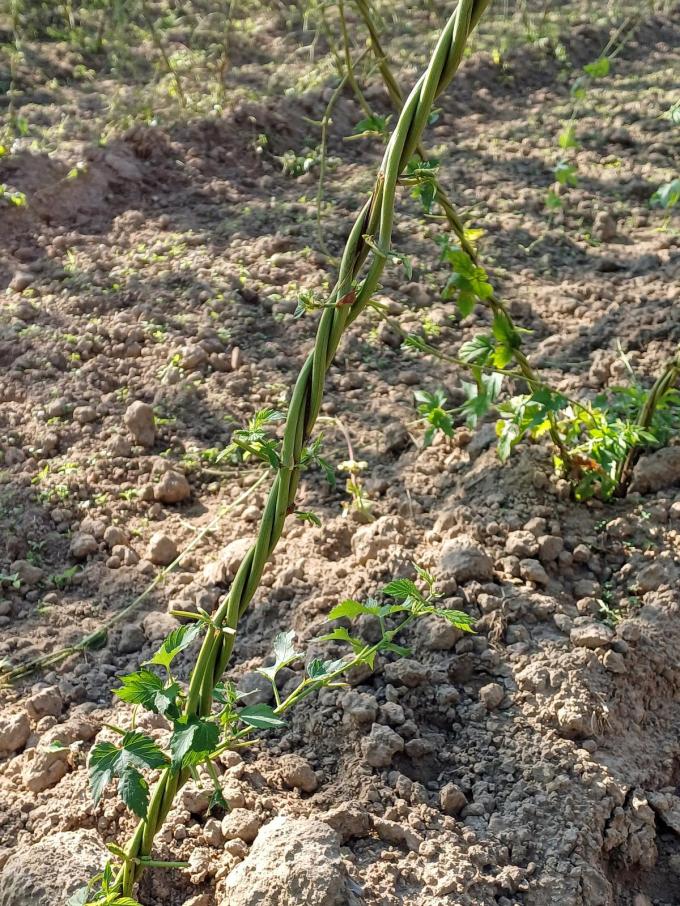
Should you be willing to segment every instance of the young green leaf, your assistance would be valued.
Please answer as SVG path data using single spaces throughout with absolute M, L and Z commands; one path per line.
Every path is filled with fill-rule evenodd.
M 344 618 L 353 619 L 360 615 L 374 612 L 364 604 L 355 600 L 348 599 L 335 606 L 328 614 L 328 620 L 334 620 Z
M 606 57 L 601 57 L 589 64 L 586 64 L 583 68 L 586 73 L 594 79 L 604 77 L 608 75 L 610 70 L 610 60 Z
M 91 793 L 95 806 L 97 806 L 105 788 L 112 779 L 120 752 L 120 748 L 109 742 L 103 742 L 95 745 L 90 753 L 89 762 L 89 776 Z
M 315 659 L 310 662 L 307 667 L 307 673 L 310 679 L 315 680 L 321 680 L 333 674 L 344 667 L 346 664 L 345 658 L 341 658 L 333 661 L 324 661 L 320 659 Z
M 388 596 L 400 600 L 411 598 L 421 601 L 423 600 L 422 595 L 413 581 L 406 578 L 402 578 L 391 581 L 388 585 L 383 588 L 383 593 Z
M 126 702 L 140 705 L 154 713 L 164 714 L 173 709 L 177 696 L 181 692 L 178 684 L 174 682 L 167 685 L 158 676 L 148 669 L 142 668 L 138 672 L 119 677 L 123 685 L 118 689 L 114 690 L 114 694 Z
M 147 815 L 149 796 L 149 787 L 147 782 L 141 774 L 133 766 L 128 766 L 122 771 L 118 785 L 118 791 L 121 798 L 125 805 L 135 814 L 140 818 L 145 819 Z
M 154 664 L 169 668 L 176 656 L 193 642 L 201 632 L 203 627 L 200 622 L 196 622 L 182 625 L 173 630 L 162 643 L 161 647 L 146 664 Z
M 272 666 L 256 668 L 258 672 L 265 676 L 273 682 L 279 670 L 301 657 L 301 653 L 296 650 L 294 645 L 295 635 L 295 631 L 291 630 L 290 631 L 277 634 L 274 641 L 273 648 L 273 653 L 275 658 L 275 662 Z
M 219 728 L 215 723 L 196 717 L 191 717 L 175 722 L 173 733 L 170 740 L 170 748 L 172 755 L 172 766 L 176 769 L 197 764 L 205 760 L 216 747 L 219 740 Z
M 125 774 L 140 767 L 161 768 L 167 764 L 167 758 L 158 745 L 150 738 L 138 731 L 130 731 L 123 736 L 120 747 L 108 742 L 98 743 L 91 751 L 89 761 L 89 773 L 91 792 L 96 806 L 99 802 L 104 789 L 115 775 L 122 780 Z M 129 777 L 123 786 L 129 793 L 135 808 L 140 808 L 140 783 L 133 777 Z M 130 804 L 124 799 L 126 805 Z
M 259 729 L 272 729 L 286 726 L 285 722 L 282 718 L 275 714 L 273 709 L 269 705 L 263 704 L 258 704 L 242 709 L 239 713 L 239 718 L 249 726 Z
M 662 185 L 657 189 L 651 197 L 650 202 L 653 205 L 658 205 L 665 209 L 669 209 L 675 206 L 680 200 L 680 176 L 669 182 Z
M 349 643 L 356 655 L 366 647 L 362 640 L 351 636 L 345 627 L 338 627 L 331 632 L 319 637 L 319 641 L 343 641 Z
M 129 731 L 122 737 L 122 764 L 133 763 L 141 767 L 145 766 L 154 769 L 163 768 L 167 763 L 168 759 L 162 750 L 154 740 L 139 731 Z
M 467 614 L 463 612 L 455 610 L 438 609 L 434 612 L 455 627 L 466 632 L 474 632 L 474 620 Z

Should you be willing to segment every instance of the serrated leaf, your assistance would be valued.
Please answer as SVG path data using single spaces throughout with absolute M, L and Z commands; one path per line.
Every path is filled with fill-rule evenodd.
M 572 148 L 578 148 L 579 146 L 574 127 L 573 125 L 569 124 L 565 128 L 559 135 L 558 140 L 559 147 L 565 150 Z
M 315 659 L 310 662 L 307 667 L 307 673 L 310 679 L 318 680 L 333 674 L 345 666 L 346 662 L 343 658 L 331 661 L 325 661 L 321 659 Z
M 358 601 L 352 599 L 348 599 L 334 606 L 328 615 L 328 620 L 334 620 L 344 618 L 353 619 L 360 615 L 374 612 L 368 606 Z
M 459 350 L 459 357 L 464 361 L 474 364 L 482 365 L 486 363 L 493 351 L 493 343 L 490 337 L 485 335 L 480 335 L 462 344 Z
M 388 596 L 401 600 L 409 598 L 414 598 L 421 601 L 422 596 L 418 588 L 412 580 L 406 578 L 402 578 L 391 581 L 388 585 L 383 588 L 383 593 Z
M 139 731 L 130 731 L 122 737 L 122 751 L 125 757 L 124 763 L 132 762 L 140 766 L 144 766 L 155 769 L 164 767 L 167 763 L 168 759 L 162 750 L 154 740 Z
M 338 627 L 331 632 L 319 637 L 319 641 L 344 641 L 351 645 L 354 652 L 357 653 L 361 651 L 366 647 L 362 640 L 351 636 L 345 627 Z
M 286 726 L 285 721 L 275 713 L 271 706 L 264 704 L 258 704 L 242 709 L 239 713 L 239 718 L 249 726 L 259 729 L 272 729 Z
M 120 749 L 111 742 L 102 742 L 95 745 L 90 753 L 88 767 L 91 794 L 95 805 L 98 805 L 104 790 L 113 777 Z
M 122 801 L 132 812 L 140 818 L 145 819 L 147 815 L 149 796 L 149 787 L 147 782 L 141 774 L 133 766 L 128 766 L 123 771 L 120 777 L 118 785 L 118 791 Z
M 460 630 L 467 632 L 474 632 L 474 619 L 467 614 L 457 610 L 436 609 L 435 613 Z
M 218 785 L 213 791 L 208 808 L 208 813 L 210 813 L 216 808 L 223 808 L 225 811 L 229 811 L 230 806 L 223 794 L 222 790 Z
M 146 664 L 156 664 L 166 668 L 169 668 L 176 656 L 193 642 L 201 632 L 203 627 L 198 621 L 194 623 L 181 625 L 172 631 L 165 639 L 160 648 Z
M 219 728 L 215 723 L 198 718 L 193 717 L 174 724 L 174 730 L 170 740 L 170 748 L 172 755 L 172 765 L 176 769 L 199 763 L 207 757 L 217 746 L 219 739 Z
M 176 699 L 180 692 L 179 684 L 172 682 L 166 686 L 161 678 L 148 669 L 141 668 L 138 672 L 119 677 L 123 685 L 118 689 L 114 690 L 114 694 L 126 702 L 140 705 L 154 713 L 166 714 L 175 703 Z
M 411 654 L 411 650 L 392 641 L 384 640 L 379 643 L 379 649 L 383 651 L 389 651 L 394 653 L 401 657 L 407 657 Z
M 294 644 L 296 633 L 291 629 L 290 631 L 277 634 L 274 640 L 273 647 L 273 652 L 277 664 L 282 664 L 287 663 L 301 655 L 296 650 Z

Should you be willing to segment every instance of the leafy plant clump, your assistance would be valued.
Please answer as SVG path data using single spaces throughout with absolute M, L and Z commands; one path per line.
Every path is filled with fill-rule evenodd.
M 286 713 L 321 689 L 346 687 L 346 675 L 363 664 L 373 671 L 378 656 L 408 656 L 409 649 L 396 641 L 419 617 L 435 614 L 463 632 L 473 632 L 473 620 L 463 612 L 442 607 L 434 576 L 426 569 L 413 564 L 419 583 L 407 578 L 394 579 L 383 588 L 380 599 L 345 600 L 332 609 L 327 618 L 340 624 L 314 641 L 343 645 L 347 651 L 329 659 L 308 656 L 298 648 L 293 630 L 280 633 L 273 642 L 273 663 L 257 669 L 271 684 L 275 705 L 246 703 L 248 693 L 241 692 L 233 682 L 219 680 L 212 688 L 213 705 L 209 713 L 199 717 L 185 713 L 189 688 L 173 673 L 174 660 L 200 637 L 217 629 L 207 613 L 175 615 L 194 618 L 171 632 L 154 655 L 139 670 L 121 677 L 115 695 L 133 707 L 127 727 L 107 725 L 116 740 L 99 742 L 91 750 L 88 763 L 91 794 L 97 806 L 108 788 L 115 780 L 118 795 L 127 808 L 140 819 L 147 822 L 151 807 L 148 776 L 154 771 L 169 767 L 182 782 L 190 777 L 201 783 L 198 769 L 203 769 L 214 789 L 207 812 L 230 807 L 222 791 L 214 762 L 226 751 L 246 748 L 256 740 L 258 731 L 276 731 L 286 727 Z M 105 870 L 71 898 L 68 906 L 137 906 L 134 898 L 120 893 L 125 866 L 183 867 L 183 863 L 167 863 L 145 857 L 132 860 L 124 850 L 114 844 L 108 846 L 112 857 Z M 140 709 L 165 717 L 171 729 L 164 745 L 137 729 L 137 716 Z M 377 618 L 381 638 L 369 644 L 345 625 L 363 614 Z M 285 668 L 297 667 L 298 685 L 284 697 L 279 687 L 279 673 Z

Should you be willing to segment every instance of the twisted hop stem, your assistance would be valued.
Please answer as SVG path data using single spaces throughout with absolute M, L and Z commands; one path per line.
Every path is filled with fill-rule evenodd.
M 368 42 L 376 59 L 376 63 L 392 105 L 396 112 L 400 112 L 403 105 L 403 92 L 390 67 L 388 58 L 381 44 L 379 33 L 371 14 L 369 0 L 353 0 L 366 28 L 369 36 Z M 483 302 L 491 309 L 494 317 L 504 321 L 515 340 L 513 351 L 513 357 L 530 390 L 543 385 L 520 346 L 519 335 L 508 309 L 495 293 Z M 480 264 L 476 250 L 467 237 L 464 226 L 454 206 L 436 178 L 434 179 L 435 197 L 462 248 L 475 265 Z M 570 468 L 571 458 L 558 429 L 556 414 L 551 412 L 548 416 L 550 437 L 558 450 L 565 469 Z M 419 142 L 415 149 L 417 155 L 424 161 L 428 161 L 428 154 Z
M 655 412 L 667 392 L 676 386 L 680 377 L 680 349 L 673 358 L 669 360 L 648 393 L 644 403 L 641 408 L 637 420 L 637 425 L 646 430 L 651 428 Z M 632 471 L 640 454 L 640 445 L 636 444 L 630 448 L 625 458 L 619 464 L 616 477 L 617 485 L 617 493 L 624 494 L 631 479 Z
M 461 0 L 442 32 L 428 66 L 405 101 L 393 133 L 388 144 L 372 194 L 353 225 L 342 256 L 337 282 L 320 319 L 314 348 L 301 369 L 292 394 L 282 441 L 281 463 L 267 499 L 256 540 L 242 562 L 227 597 L 215 613 L 191 675 L 185 711 L 186 717 L 203 716 L 210 714 L 214 687 L 224 672 L 233 650 L 234 635 L 221 632 L 220 627 L 235 629 L 259 585 L 265 565 L 280 538 L 287 515 L 293 511 L 304 445 L 309 440 L 321 406 L 325 377 L 335 355 L 343 332 L 362 313 L 376 289 L 390 250 L 397 182 L 417 147 L 436 98 L 445 90 L 459 67 L 468 37 L 491 0 Z M 176 794 L 188 777 L 188 771 L 165 768 L 152 794 L 147 818 L 141 821 L 127 847 L 127 859 L 117 879 L 123 894 L 129 895 L 143 868 L 139 861 L 150 854 L 155 836 L 165 819 Z M 355 288 L 354 282 L 367 259 L 369 263 L 364 281 Z

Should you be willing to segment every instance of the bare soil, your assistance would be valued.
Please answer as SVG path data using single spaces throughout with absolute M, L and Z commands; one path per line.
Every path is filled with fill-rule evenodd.
M 529 906 L 673 906 L 680 898 L 680 706 L 679 488 L 671 471 L 649 490 L 609 504 L 575 504 L 552 474 L 548 447 L 523 444 L 506 466 L 497 461 L 492 422 L 422 449 L 412 391 L 444 387 L 451 402 L 461 399 L 459 370 L 403 352 L 369 315 L 351 326 L 329 376 L 323 422 L 325 456 L 335 465 L 348 457 L 336 415 L 350 431 L 376 521 L 364 526 L 343 515 L 344 490 L 310 470 L 301 484 L 299 506 L 320 516 L 321 528 L 290 521 L 239 635 L 229 676 L 251 684 L 276 632 L 292 627 L 311 650 L 335 602 L 372 593 L 415 561 L 441 573 L 446 541 L 465 535 L 493 559 L 493 577 L 446 583 L 446 598 L 479 620 L 475 637 L 447 639 L 432 625 L 413 630 L 408 670 L 357 677 L 351 690 L 329 690 L 298 709 L 284 734 L 271 734 L 224 772 L 263 823 L 278 814 L 323 817 L 343 802 L 369 817 L 343 840 L 342 856 L 366 906 L 525 904 Z M 35 569 L 18 589 L 2 582 L 0 655 L 11 667 L 73 642 L 130 604 L 160 569 L 148 559 L 149 538 L 161 530 L 180 550 L 260 473 L 211 460 L 237 427 L 263 406 L 282 407 L 313 336 L 315 315 L 293 319 L 299 287 L 322 290 L 332 272 L 318 248 L 315 198 L 318 167 L 297 179 L 283 174 L 278 156 L 314 144 L 333 78 L 294 93 L 270 90 L 249 56 L 235 54 L 229 78 L 258 98 L 238 100 L 218 114 L 122 129 L 100 147 L 93 139 L 109 87 L 70 79 L 67 59 L 59 89 L 41 89 L 56 48 L 34 47 L 33 85 L 27 74 L 21 110 L 45 124 L 45 147 L 22 146 L 0 161 L 1 181 L 27 194 L 26 207 L 2 209 L 0 357 L 0 450 L 0 572 Z M 539 45 L 510 50 L 499 62 L 479 48 L 467 60 L 428 137 L 452 196 L 474 226 L 484 228 L 481 251 L 525 336 L 529 356 L 562 391 L 588 397 L 626 378 L 618 346 L 647 385 L 680 341 L 678 233 L 665 212 L 649 207 L 649 197 L 677 168 L 677 128 L 661 117 L 677 87 L 679 27 L 670 15 L 646 18 L 620 53 L 608 77 L 593 86 L 577 117 L 579 183 L 557 215 L 545 210 L 559 134 L 572 109 L 572 70 L 598 57 L 610 32 L 583 21 L 560 35 L 567 62 Z M 87 791 L 86 756 L 103 722 L 119 723 L 128 711 L 110 694 L 116 676 L 138 667 L 173 623 L 167 610 L 213 606 L 230 584 L 224 546 L 254 537 L 266 484 L 217 524 L 192 553 L 98 649 L 1 691 L 4 717 L 29 711 L 30 736 L 0 762 L 0 862 L 54 831 L 94 827 L 105 841 L 121 841 L 135 824 L 110 792 L 95 810 Z M 427 222 L 406 190 L 400 204 L 394 245 L 414 260 L 413 280 L 390 267 L 379 295 L 405 329 L 424 331 L 450 353 L 488 323 L 484 311 L 461 320 L 440 295 L 445 276 L 433 240 L 442 226 Z M 157 846 L 161 858 L 191 860 L 189 871 L 148 872 L 138 896 L 148 906 L 179 906 L 201 893 L 212 906 L 217 883 L 242 859 L 206 833 L 207 819 L 179 801 Z M 378 143 L 343 140 L 363 114 L 348 92 L 334 110 L 323 226 L 326 243 L 336 254 L 380 162 Z M 253 35 L 263 59 L 278 61 L 277 79 L 293 84 L 310 61 L 293 56 L 300 35 L 283 33 L 274 16 Z M 374 721 L 391 726 L 406 746 L 384 770 L 370 767 L 362 745 Z M 153 447 L 138 446 L 124 419 L 135 400 L 153 405 L 157 428 Z M 317 790 L 291 789 L 276 764 L 282 752 L 302 756 L 317 774 Z M 415 25 L 398 43 L 403 82 L 410 85 L 425 55 Z M 187 475 L 191 496 L 178 504 L 156 500 L 153 489 L 169 469 Z M 511 552 L 515 531 L 527 531 L 529 556 L 543 563 L 545 580 L 531 581 Z M 453 782 L 466 798 L 462 810 L 446 807 L 440 790 Z M 602 211 L 616 222 L 614 237 L 599 239 L 595 222 Z M 53 758 L 44 752 L 60 732 L 72 749 Z M 384 113 L 388 104 L 374 79 L 366 95 Z M 492 682 L 502 687 L 500 706 L 481 691 Z M 584 644 L 578 629 L 595 625 L 600 635 Z M 432 34 L 436 22 L 419 12 L 423 35 Z M 70 113 L 58 143 L 52 130 Z

